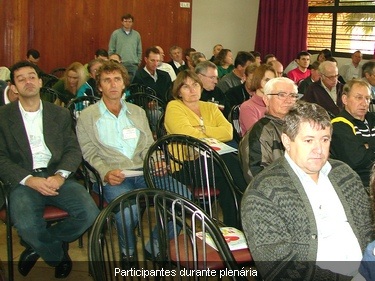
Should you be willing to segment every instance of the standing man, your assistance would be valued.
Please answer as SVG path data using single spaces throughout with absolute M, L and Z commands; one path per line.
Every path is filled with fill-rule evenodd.
M 293 81 L 284 77 L 278 77 L 272 79 L 265 84 L 264 91 L 265 97 L 263 100 L 267 107 L 266 115 L 257 122 L 254 125 L 244 136 L 239 145 L 239 156 L 245 180 L 249 184 L 253 177 L 260 173 L 262 170 L 284 154 L 284 148 L 281 140 L 282 128 L 285 117 L 289 111 L 295 104 L 298 97 L 297 87 Z
M 122 23 L 122 27 L 114 31 L 110 37 L 108 54 L 118 53 L 121 56 L 123 65 L 125 66 L 128 71 L 130 77 L 129 81 L 131 82 L 134 75 L 140 65 L 142 58 L 142 47 L 141 36 L 136 30 L 132 29 L 134 22 L 134 18 L 131 14 L 127 14 L 121 17 Z
M 157 96 L 167 103 L 172 83 L 171 79 L 168 73 L 164 71 L 158 69 L 159 64 L 161 60 L 161 57 L 159 49 L 155 47 L 151 47 L 146 50 L 145 55 L 145 68 L 137 70 L 133 82 L 134 83 L 142 84 L 151 88 L 155 90 Z
M 344 106 L 344 110 L 332 120 L 333 128 L 333 133 L 330 152 L 332 158 L 340 160 L 348 164 L 353 170 L 357 172 L 366 188 L 369 187 L 370 174 L 371 168 L 375 160 L 375 113 L 368 112 L 371 99 L 371 93 L 369 84 L 361 79 L 353 79 L 345 84 L 343 91 L 342 99 Z
M 339 74 L 342 76 L 346 83 L 352 79 L 361 78 L 362 74 L 362 66 L 361 62 L 362 58 L 362 54 L 361 51 L 357 50 L 352 54 L 351 58 L 351 62 L 342 66 L 339 70 Z
M 298 66 L 287 73 L 288 78 L 289 78 L 294 81 L 297 85 L 301 82 L 300 81 L 310 76 L 311 73 L 309 68 L 310 60 L 311 55 L 307 52 L 306 51 L 302 51 L 297 54 L 296 62 Z
M 55 278 L 64 278 L 68 276 L 72 268 L 72 262 L 68 254 L 68 243 L 74 241 L 80 236 L 91 226 L 99 212 L 93 200 L 85 188 L 69 177 L 76 171 L 81 162 L 82 155 L 75 135 L 72 130 L 70 114 L 68 110 L 48 102 L 42 102 L 40 98 L 40 90 L 42 83 L 34 64 L 26 61 L 15 63 L 11 70 L 11 89 L 19 95 L 19 101 L 11 103 L 0 108 L 0 178 L 10 186 L 9 194 L 10 214 L 12 221 L 20 236 L 22 245 L 26 247 L 19 259 L 18 270 L 23 276 L 27 275 L 40 257 L 49 265 L 55 267 Z M 69 217 L 47 228 L 47 224 L 43 217 L 45 205 L 52 205 L 69 212 Z
M 308 102 L 315 103 L 323 107 L 328 113 L 331 117 L 335 117 L 342 110 L 343 106 L 342 99 L 341 100 L 343 85 L 338 80 L 339 75 L 338 74 L 337 63 L 330 61 L 323 61 L 319 66 L 320 79 L 317 81 L 312 83 L 307 89 L 302 99 Z
M 337 160 L 328 159 L 332 128 L 329 116 L 325 110 L 318 105 L 299 101 L 294 108 L 286 115 L 281 138 L 286 151 L 284 156 L 279 158 L 253 179 L 244 194 L 241 205 L 242 225 L 257 268 L 264 280 L 352 280 L 353 276 L 360 277 L 358 269 L 362 256 L 362 252 L 373 237 L 370 200 L 358 175 L 346 164 Z

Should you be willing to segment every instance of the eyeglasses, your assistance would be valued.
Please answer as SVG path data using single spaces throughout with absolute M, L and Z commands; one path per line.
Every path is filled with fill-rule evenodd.
M 199 74 L 201 75 L 208 78 L 212 80 L 217 80 L 218 78 L 218 76 L 208 76 L 202 73 Z
M 123 22 L 130 23 L 134 22 L 131 20 L 123 20 Z
M 328 76 L 324 74 L 321 74 L 328 79 L 332 80 L 337 79 L 338 79 L 339 75 Z
M 276 93 L 267 94 L 270 95 L 279 96 L 277 97 L 281 100 L 286 100 L 287 98 L 296 99 L 299 97 L 298 93 L 291 93 L 289 94 L 285 92 L 280 92 Z
M 364 101 L 368 104 L 370 104 L 372 99 L 371 100 L 371 96 L 368 96 L 358 95 L 353 97 L 355 98 L 354 99 L 359 102 L 363 102 Z

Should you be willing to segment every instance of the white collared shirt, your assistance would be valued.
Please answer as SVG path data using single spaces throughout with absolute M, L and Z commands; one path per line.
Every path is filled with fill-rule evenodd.
M 328 177 L 331 167 L 329 161 L 323 166 L 319 173 L 318 183 L 314 182 L 309 175 L 304 172 L 290 157 L 286 151 L 284 156 L 298 177 L 310 202 L 315 218 L 318 234 L 318 242 L 317 259 L 316 263 L 319 267 L 330 270 L 334 272 L 352 276 L 356 274 L 362 257 L 361 249 L 358 240 L 353 231 L 348 221 L 342 204 Z M 352 261 L 347 263 L 338 263 L 338 261 Z
M 329 90 L 325 85 L 322 80 L 321 83 L 322 86 L 326 91 L 332 99 L 336 105 L 337 103 L 337 93 L 336 86 L 332 87 L 332 90 Z
M 30 146 L 32 154 L 33 164 L 33 169 L 42 168 L 46 168 L 52 156 L 52 155 L 49 149 L 46 145 L 44 140 L 43 127 L 43 105 L 40 101 L 40 106 L 38 110 L 34 112 L 30 112 L 26 111 L 22 106 L 21 102 L 18 102 L 20 110 L 22 116 Z
M 151 74 L 145 66 L 144 69 L 154 80 L 156 83 L 158 76 L 157 77 L 157 72 L 156 69 L 154 75 Z

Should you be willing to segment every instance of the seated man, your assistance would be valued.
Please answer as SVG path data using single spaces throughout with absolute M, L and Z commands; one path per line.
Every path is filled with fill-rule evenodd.
M 161 60 L 160 50 L 155 47 L 151 47 L 146 50 L 144 59 L 146 64 L 144 68 L 137 70 L 132 83 L 142 84 L 151 88 L 155 90 L 157 96 L 161 99 L 167 103 L 170 89 L 171 89 L 172 83 L 171 79 L 168 73 L 164 71 L 158 69 L 159 64 Z
M 284 156 L 279 158 L 253 179 L 244 194 L 241 204 L 242 225 L 257 269 L 264 280 L 352 280 L 353 276 L 359 277 L 358 269 L 362 256 L 362 252 L 372 239 L 373 234 L 370 202 L 359 176 L 346 164 L 337 160 L 328 159 L 332 128 L 329 116 L 325 110 L 318 105 L 299 101 L 294 108 L 286 115 L 281 138 L 286 151 Z
M 341 98 L 343 85 L 338 82 L 338 71 L 336 63 L 331 61 L 324 61 L 319 65 L 320 79 L 310 85 L 302 98 L 302 100 L 320 105 L 326 110 L 331 117 L 335 117 L 341 110 L 343 106 Z
M 302 94 L 305 94 L 308 88 L 312 83 L 317 81 L 321 78 L 320 76 L 319 67 L 320 63 L 318 61 L 314 61 L 309 67 L 310 71 L 310 76 L 304 79 L 299 83 L 298 88 L 298 92 Z
M 363 80 L 369 83 L 371 87 L 371 98 L 374 99 L 375 99 L 375 61 L 373 60 L 374 61 L 369 61 L 362 65 L 362 80 Z
M 97 87 L 102 95 L 101 100 L 83 110 L 77 124 L 77 132 L 78 140 L 82 150 L 84 159 L 90 163 L 99 173 L 104 183 L 104 197 L 106 201 L 110 202 L 120 195 L 133 190 L 147 187 L 143 175 L 143 161 L 148 149 L 153 142 L 152 134 L 150 130 L 145 111 L 137 106 L 126 102 L 122 98 L 128 76 L 126 69 L 120 64 L 107 60 L 97 72 Z M 120 243 L 123 250 L 123 260 L 125 261 L 133 255 L 134 249 L 134 238 L 129 233 L 127 245 L 124 234 L 120 234 L 121 239 Z M 181 195 L 188 197 L 192 196 L 186 188 L 181 185 Z M 121 220 L 121 214 L 117 213 L 117 220 Z M 129 212 L 125 212 L 125 217 L 130 216 Z M 161 167 L 165 168 L 165 163 L 160 163 Z M 130 223 L 130 218 L 126 221 Z
M 298 86 L 300 82 L 301 81 L 306 78 L 309 77 L 311 72 L 309 68 L 308 69 L 310 62 L 310 55 L 307 51 L 302 51 L 297 54 L 296 63 L 297 61 L 297 67 L 288 72 L 287 77 L 294 81 Z
M 48 102 L 41 102 L 40 97 L 40 90 L 42 83 L 34 63 L 25 61 L 17 63 L 11 67 L 11 90 L 18 93 L 19 101 L 0 107 L 0 134 L 1 138 L 0 147 L 0 178 L 10 185 L 9 195 L 10 213 L 11 219 L 21 238 L 22 245 L 26 247 L 19 259 L 18 268 L 21 275 L 26 276 L 40 257 L 49 265 L 55 267 L 55 278 L 64 278 L 68 276 L 72 268 L 72 262 L 68 254 L 68 243 L 77 239 L 92 225 L 99 211 L 91 197 L 85 188 L 68 176 L 75 172 L 80 164 L 82 155 L 75 135 L 71 128 L 71 118 L 68 110 Z M 56 206 L 68 212 L 69 217 L 47 228 L 47 223 L 43 218 L 44 209 L 46 205 Z
M 368 112 L 371 95 L 370 87 L 368 83 L 360 79 L 353 79 L 345 84 L 343 91 L 342 99 L 345 109 L 332 120 L 333 128 L 333 132 L 331 146 L 330 150 L 332 158 L 340 160 L 348 164 L 353 170 L 357 172 L 366 188 L 369 187 L 370 171 L 375 159 L 375 113 Z
M 171 60 L 167 63 L 170 64 L 175 72 L 175 73 L 177 77 L 179 67 L 180 67 L 185 64 L 185 61 L 183 59 L 183 51 L 181 47 L 174 45 L 169 50 L 169 54 L 171 58 Z
M 249 52 L 239 51 L 235 59 L 234 66 L 235 67 L 232 72 L 227 74 L 221 78 L 217 86 L 221 89 L 224 94 L 227 91 L 231 88 L 237 86 L 241 84 L 245 81 L 245 70 L 248 65 L 255 62 L 255 58 Z
M 203 87 L 200 100 L 203 101 L 211 102 L 217 105 L 226 118 L 228 116 L 230 109 L 229 104 L 223 92 L 216 86 L 218 81 L 218 73 L 217 66 L 213 63 L 209 61 L 204 61 L 197 64 L 195 68 L 195 72 L 198 76 L 202 82 Z
M 253 177 L 262 171 L 262 170 L 284 154 L 284 148 L 281 142 L 281 134 L 285 116 L 294 105 L 298 97 L 297 87 L 293 81 L 287 78 L 282 77 L 278 77 L 267 82 L 264 89 L 265 96 L 264 100 L 268 109 L 266 115 L 256 123 L 244 136 L 239 145 L 239 156 L 245 180 L 249 184 Z

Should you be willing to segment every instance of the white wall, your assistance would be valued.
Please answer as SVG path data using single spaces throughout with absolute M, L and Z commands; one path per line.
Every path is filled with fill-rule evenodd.
M 235 58 L 238 51 L 250 51 L 254 50 L 258 12 L 259 0 L 192 0 L 192 27 L 191 46 L 197 50 L 204 53 L 208 59 L 212 56 L 212 49 L 214 45 L 220 43 L 226 48 L 231 49 Z

